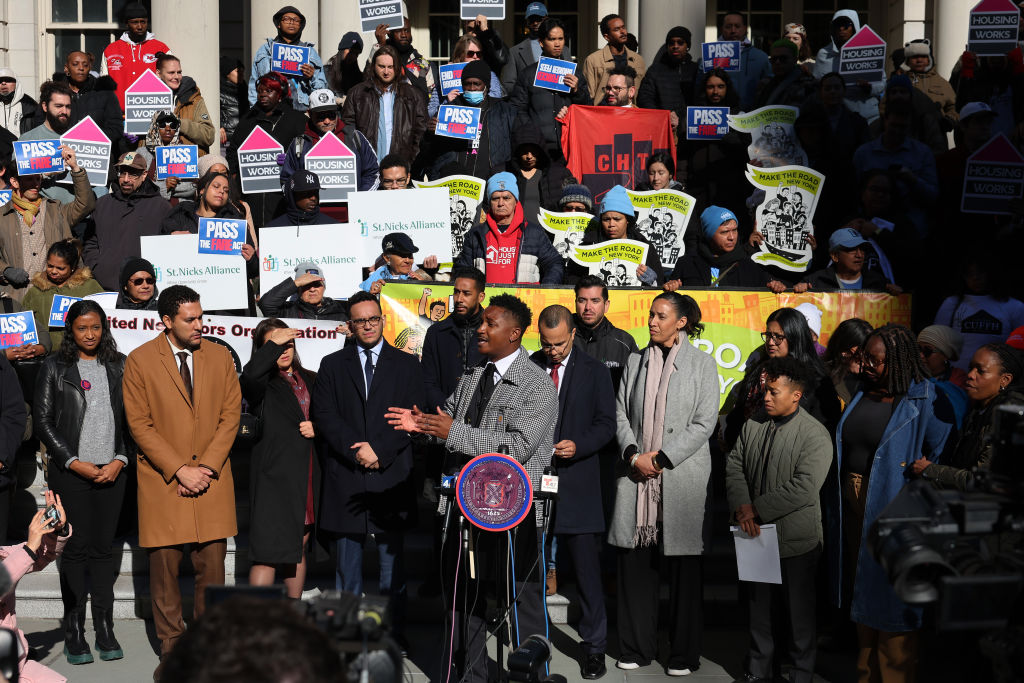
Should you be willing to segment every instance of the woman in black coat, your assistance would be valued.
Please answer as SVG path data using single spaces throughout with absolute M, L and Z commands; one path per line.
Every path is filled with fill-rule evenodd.
M 310 399 L 315 374 L 302 368 L 294 349 L 294 340 L 299 332 L 275 317 L 260 321 L 253 333 L 253 352 L 239 379 L 243 395 L 254 413 L 261 416 L 261 434 L 252 451 L 249 500 L 251 513 L 250 540 L 251 567 L 249 578 L 250 585 L 272 585 L 279 569 L 290 598 L 301 598 L 306 573 L 306 553 L 319 504 L 320 468 L 314 453 L 314 427 L 309 418 Z

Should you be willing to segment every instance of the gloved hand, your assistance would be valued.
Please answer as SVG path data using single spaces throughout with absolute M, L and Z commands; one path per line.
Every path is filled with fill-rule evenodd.
M 748 197 L 745 203 L 748 210 L 752 212 L 759 205 L 764 202 L 766 195 L 766 191 L 761 189 L 757 189 Z
M 8 267 L 3 270 L 2 275 L 10 285 L 18 288 L 27 286 L 29 282 L 29 276 L 27 272 L 20 268 L 12 267 Z
M 969 51 L 964 51 L 960 59 L 961 65 L 961 78 L 973 79 L 977 62 L 977 58 L 975 54 Z
M 286 154 L 282 153 L 281 153 L 277 155 L 276 160 L 278 165 L 282 165 L 282 167 L 286 160 Z
M 127 134 L 127 132 L 124 136 L 125 140 L 131 144 L 137 143 L 140 138 L 139 136 L 132 134 Z

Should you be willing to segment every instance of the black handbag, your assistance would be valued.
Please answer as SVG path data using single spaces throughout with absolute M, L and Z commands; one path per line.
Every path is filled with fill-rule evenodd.
M 247 411 L 242 411 L 240 415 L 239 427 L 236 436 L 235 445 L 240 446 L 253 446 L 259 439 L 262 432 L 262 421 L 263 403 L 261 402 L 259 406 L 259 414 Z M 251 408 L 248 404 L 246 407 Z

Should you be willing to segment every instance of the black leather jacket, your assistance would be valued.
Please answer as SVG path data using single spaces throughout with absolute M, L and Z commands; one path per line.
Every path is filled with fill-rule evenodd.
M 51 463 L 65 470 L 69 461 L 77 456 L 78 445 L 86 408 L 86 401 L 77 364 L 68 365 L 61 360 L 58 354 L 53 354 L 45 360 L 37 378 L 33 414 L 35 435 L 45 444 Z M 124 455 L 132 462 L 134 450 L 124 411 L 122 388 L 122 381 L 126 356 L 120 354 L 114 363 L 105 364 L 112 407 L 115 417 L 115 453 Z

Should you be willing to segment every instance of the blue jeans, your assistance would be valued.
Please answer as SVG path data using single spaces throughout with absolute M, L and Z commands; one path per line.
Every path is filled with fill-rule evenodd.
M 404 566 L 403 537 L 399 531 L 394 533 L 378 533 L 372 535 L 378 550 L 380 571 L 379 580 L 379 594 L 390 597 L 389 608 L 394 633 L 401 634 L 404 626 L 406 595 L 406 578 Z M 363 549 L 368 536 L 364 534 L 348 534 L 338 537 L 337 544 L 336 588 L 359 596 L 363 595 L 363 573 L 362 569 Z

